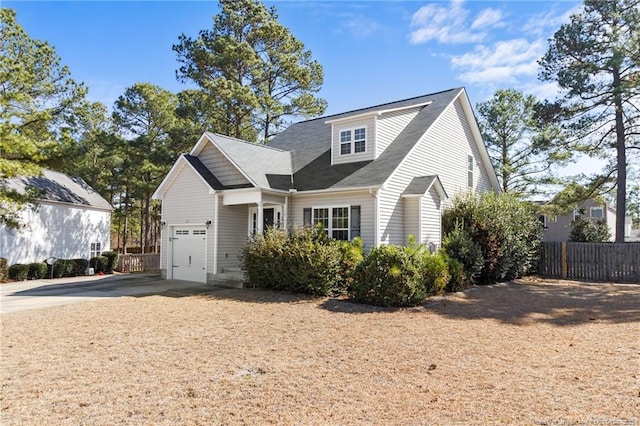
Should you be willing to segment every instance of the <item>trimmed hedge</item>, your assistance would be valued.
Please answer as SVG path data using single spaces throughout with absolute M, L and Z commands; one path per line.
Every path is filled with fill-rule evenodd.
M 4 258 L 0 257 L 0 282 L 6 281 L 8 278 L 8 262 L 6 258 Z
M 107 262 L 105 267 L 105 271 L 108 273 L 113 273 L 114 268 L 117 264 L 117 260 L 119 255 L 117 252 L 113 251 L 104 251 L 102 254 L 103 257 L 107 258 Z
M 28 278 L 29 270 L 29 265 L 25 264 L 13 264 L 8 269 L 8 275 L 10 279 L 17 281 L 23 281 Z
M 108 259 L 107 257 L 103 256 L 99 256 L 95 257 L 92 257 L 89 261 L 88 267 L 93 268 L 94 268 L 94 273 L 98 273 L 102 272 L 103 273 L 107 271 Z
M 48 265 L 42 261 L 38 263 L 32 263 L 28 264 L 28 279 L 41 279 L 46 277 L 48 270 Z
M 330 240 L 321 228 L 306 227 L 294 230 L 290 235 L 286 230 L 270 229 L 263 234 L 256 235 L 243 249 L 241 255 L 242 267 L 251 286 L 256 287 L 317 295 L 331 295 L 345 293 L 351 279 L 349 269 L 352 264 L 358 261 L 358 257 L 362 255 L 362 244 L 359 240 L 352 243 Z

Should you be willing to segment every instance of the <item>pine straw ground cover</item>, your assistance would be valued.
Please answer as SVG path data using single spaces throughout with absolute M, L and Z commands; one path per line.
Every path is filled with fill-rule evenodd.
M 421 308 L 394 310 L 369 307 L 334 298 L 316 299 L 259 290 L 212 290 L 204 294 L 171 293 L 137 298 L 120 298 L 2 315 L 0 425 L 90 425 L 275 424 L 417 424 L 636 425 L 640 423 L 640 286 L 579 284 L 564 282 L 521 282 L 473 289 L 433 300 Z

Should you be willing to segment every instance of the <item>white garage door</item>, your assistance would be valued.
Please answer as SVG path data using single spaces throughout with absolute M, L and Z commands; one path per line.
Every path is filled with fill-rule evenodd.
M 186 227 L 175 227 L 173 231 L 172 246 L 172 255 L 173 279 L 191 281 L 204 282 L 206 262 L 205 254 L 207 230 L 203 227 Z

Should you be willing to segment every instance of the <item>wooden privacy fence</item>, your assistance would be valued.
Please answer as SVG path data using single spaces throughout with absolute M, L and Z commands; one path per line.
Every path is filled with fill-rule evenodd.
M 160 254 L 154 253 L 156 254 L 124 254 L 119 256 L 117 271 L 125 273 L 143 272 L 158 271 L 160 268 Z
M 567 279 L 583 281 L 600 281 L 624 283 L 640 283 L 640 243 L 590 243 L 568 242 L 543 242 L 541 248 L 541 253 L 538 274 L 543 277 Z

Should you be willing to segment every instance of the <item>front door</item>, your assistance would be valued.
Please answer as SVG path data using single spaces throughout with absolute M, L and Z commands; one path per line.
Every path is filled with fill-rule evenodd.
M 263 231 L 271 227 L 275 227 L 279 228 L 282 224 L 282 212 L 281 207 L 271 207 L 267 208 L 263 208 Z M 257 231 L 258 227 L 257 226 L 258 214 L 257 207 L 251 207 L 249 210 L 249 234 L 254 235 Z

